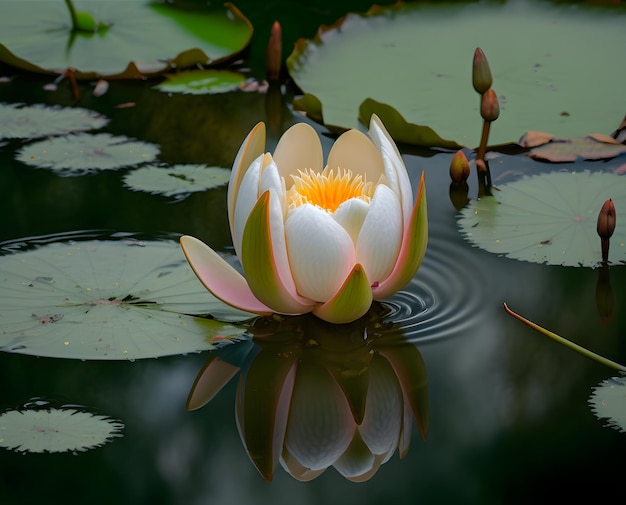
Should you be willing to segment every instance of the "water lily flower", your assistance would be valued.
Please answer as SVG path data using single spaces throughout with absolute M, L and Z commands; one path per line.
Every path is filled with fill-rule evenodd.
M 257 124 L 244 141 L 235 159 L 228 189 L 228 214 L 234 247 L 242 266 L 245 277 L 205 244 L 192 236 L 182 236 L 181 244 L 188 261 L 205 287 L 224 302 L 239 309 L 261 315 L 276 313 L 293 315 L 311 312 L 320 318 L 332 323 L 348 323 L 366 314 L 373 300 L 385 298 L 403 287 L 413 278 L 424 256 L 427 242 L 426 202 L 423 173 L 415 203 L 407 171 L 395 144 L 378 117 L 373 114 L 368 135 L 356 130 L 350 130 L 341 135 L 334 144 L 324 166 L 322 146 L 315 130 L 307 123 L 298 123 L 284 133 L 273 154 L 265 152 L 265 124 Z

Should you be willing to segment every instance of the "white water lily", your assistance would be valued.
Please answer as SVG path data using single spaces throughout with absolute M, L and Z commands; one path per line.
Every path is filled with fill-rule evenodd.
M 356 130 L 349 130 L 336 139 L 324 167 L 322 146 L 315 130 L 306 123 L 297 123 L 283 134 L 273 154 L 265 153 L 265 124 L 257 124 L 244 141 L 235 159 L 228 189 L 228 214 L 234 247 L 243 267 L 244 277 L 201 241 L 191 236 L 182 236 L 181 244 L 189 263 L 205 287 L 226 303 L 242 310 L 263 315 L 274 313 L 294 315 L 311 312 L 322 319 L 334 323 L 351 322 L 364 315 L 374 299 L 385 298 L 400 289 L 413 278 L 425 254 L 427 239 L 426 203 L 423 173 L 415 204 L 407 171 L 397 148 L 379 118 L 372 115 L 368 136 Z

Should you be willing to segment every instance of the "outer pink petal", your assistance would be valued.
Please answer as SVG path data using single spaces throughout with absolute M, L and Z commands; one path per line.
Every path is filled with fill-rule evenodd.
M 229 305 L 245 311 L 261 315 L 269 315 L 273 313 L 272 309 L 260 302 L 253 294 L 244 277 L 208 246 L 193 236 L 183 236 L 180 240 L 181 245 L 187 259 L 198 278 L 213 295 Z
M 228 204 L 228 216 L 231 229 L 231 236 L 235 237 L 233 228 L 235 204 L 242 180 L 246 172 L 254 160 L 260 156 L 265 151 L 266 135 L 266 130 L 264 122 L 259 122 L 250 132 L 242 144 L 234 161 L 228 188 L 227 198 Z
M 418 194 L 408 226 L 405 230 L 398 260 L 390 276 L 372 289 L 374 299 L 382 299 L 387 297 L 404 287 L 415 275 L 425 255 L 428 238 L 427 208 L 424 181 L 424 173 L 422 172 Z

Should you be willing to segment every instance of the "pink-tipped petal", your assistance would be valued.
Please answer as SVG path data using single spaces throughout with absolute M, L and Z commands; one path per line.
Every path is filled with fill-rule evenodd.
M 249 216 L 243 235 L 241 259 L 247 281 L 253 293 L 264 303 L 276 312 L 284 314 L 300 314 L 310 312 L 314 303 L 302 298 L 294 296 L 292 291 L 281 276 L 281 271 L 286 265 L 277 265 L 276 260 L 285 261 L 283 257 L 275 259 L 270 216 L 271 195 L 269 190 L 260 197 Z
M 364 176 L 368 182 L 377 183 L 379 179 L 385 172 L 383 161 L 380 153 L 369 138 L 364 134 L 357 130 L 349 130 L 341 135 L 333 145 L 329 154 L 327 165 L 329 168 L 336 171 L 338 168 L 350 170 L 355 174 L 360 174 Z
M 234 236 L 233 228 L 234 224 L 234 218 L 235 204 L 241 183 L 246 172 L 254 160 L 258 158 L 265 151 L 266 137 L 266 128 L 264 122 L 258 122 L 243 142 L 237 154 L 233 164 L 227 195 L 228 216 L 231 229 L 231 236 Z
M 186 407 L 189 411 L 195 410 L 203 406 L 211 400 L 239 371 L 238 367 L 222 360 L 214 355 L 210 355 L 200 372 L 196 378 L 188 396 Z
M 194 272 L 202 283 L 212 294 L 225 303 L 241 310 L 261 315 L 269 315 L 273 313 L 272 309 L 260 302 L 251 291 L 244 277 L 208 246 L 193 236 L 184 236 L 179 240 L 185 255 Z
M 275 149 L 273 156 L 274 160 L 277 164 L 280 176 L 284 178 L 288 189 L 292 184 L 290 174 L 298 175 L 298 170 L 312 169 L 316 172 L 322 171 L 323 166 L 323 151 L 318 135 L 314 129 L 306 123 L 297 123 L 288 129 L 281 137 Z
M 357 263 L 337 293 L 327 302 L 317 307 L 313 312 L 317 317 L 331 323 L 340 324 L 352 322 L 363 316 L 370 308 L 372 301 L 372 291 L 363 267 Z
M 390 276 L 372 289 L 374 300 L 383 299 L 404 287 L 415 275 L 425 255 L 428 238 L 427 208 L 424 181 L 424 173 L 422 173 L 417 197 L 408 226 L 405 230 L 398 260 Z

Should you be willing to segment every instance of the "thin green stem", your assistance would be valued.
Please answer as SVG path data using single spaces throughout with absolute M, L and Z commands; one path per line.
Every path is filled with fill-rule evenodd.
M 554 333 L 534 323 L 511 310 L 505 302 L 504 307 L 507 313 L 521 321 L 530 327 L 551 338 L 561 344 L 579 353 L 588 358 L 610 367 L 619 371 L 626 372 L 626 368 L 622 365 L 597 354 Z
M 65 0 L 66 5 L 70 13 L 72 24 L 72 30 L 75 31 L 79 30 L 78 25 L 78 23 L 76 11 L 72 2 L 72 0 Z

